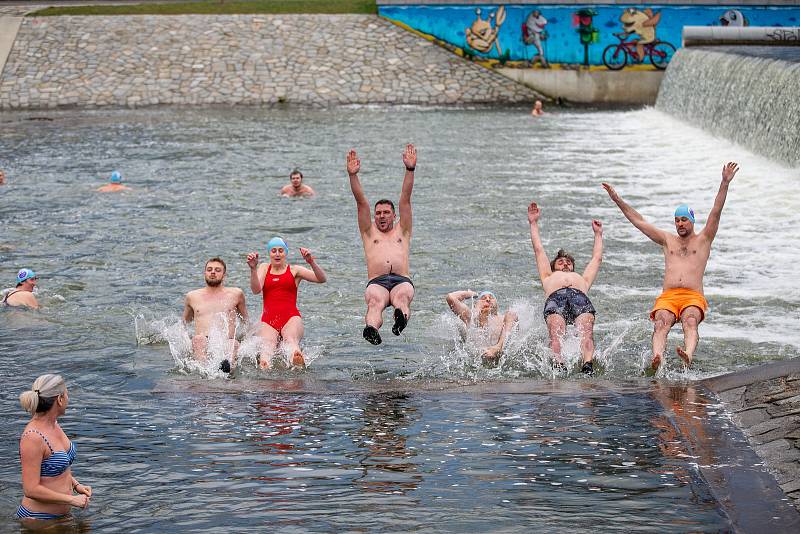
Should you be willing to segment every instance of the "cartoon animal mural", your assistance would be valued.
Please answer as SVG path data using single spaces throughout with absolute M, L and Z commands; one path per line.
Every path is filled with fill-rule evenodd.
M 635 8 L 629 8 L 624 11 L 619 20 L 622 24 L 624 32 L 628 35 L 635 34 L 639 37 L 636 41 L 636 49 L 639 62 L 644 61 L 645 57 L 644 45 L 656 42 L 656 28 L 661 19 L 661 11 L 654 14 L 652 9 L 648 8 L 642 11 Z
M 749 24 L 746 18 L 741 11 L 737 10 L 728 10 L 720 17 L 719 21 L 722 26 L 741 27 L 748 26 Z
M 522 37 L 524 45 L 534 45 L 538 53 L 529 62 L 533 66 L 538 60 L 544 68 L 549 68 L 542 45 L 542 42 L 547 39 L 547 33 L 545 27 L 548 21 L 539 10 L 533 10 L 527 17 L 525 21 L 522 25 Z
M 499 55 L 503 54 L 498 40 L 498 35 L 501 27 L 506 18 L 505 7 L 501 6 L 493 13 L 491 13 L 487 19 L 481 19 L 481 8 L 475 9 L 476 18 L 470 27 L 465 29 L 466 40 L 469 47 L 481 53 L 488 53 L 494 44 Z
M 613 70 L 633 68 L 637 70 L 662 69 L 671 61 L 672 43 L 679 47 L 684 26 L 758 26 L 786 28 L 800 26 L 800 3 L 796 1 L 786 5 L 753 5 L 686 2 L 621 4 L 610 2 L 599 4 L 579 2 L 535 5 L 520 3 L 478 3 L 455 0 L 421 4 L 390 2 L 378 6 L 379 15 L 446 47 L 465 57 L 490 67 L 523 68 L 558 68 L 562 66 L 606 67 Z

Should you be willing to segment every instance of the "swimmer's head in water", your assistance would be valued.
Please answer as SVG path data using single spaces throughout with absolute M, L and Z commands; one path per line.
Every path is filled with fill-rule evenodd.
M 559 249 L 555 258 L 550 262 L 551 270 L 553 271 L 574 272 L 575 266 L 575 262 L 574 257 L 562 249 Z
M 284 257 L 288 254 L 288 247 L 285 241 L 281 237 L 275 236 L 267 243 L 267 250 L 271 258 L 278 260 Z
M 478 294 L 477 298 L 481 311 L 485 309 L 490 313 L 497 313 L 498 308 L 498 304 L 497 299 L 494 293 L 490 291 L 483 291 Z
M 212 287 L 216 287 L 222 284 L 226 271 L 226 264 L 220 257 L 215 257 L 208 260 L 205 265 L 204 275 L 207 286 Z
M 35 282 L 38 278 L 37 274 L 31 269 L 24 268 L 19 271 L 16 278 L 17 286 L 19 286 L 29 280 L 35 284 Z
M 374 217 L 374 222 L 379 231 L 384 232 L 390 231 L 393 227 L 396 218 L 395 207 L 392 201 L 387 199 L 382 199 L 375 202 Z
M 302 172 L 295 168 L 290 174 L 290 181 L 293 187 L 297 189 L 301 188 L 303 177 Z
M 121 174 L 117 171 L 113 171 L 110 177 L 110 182 L 113 184 L 119 184 L 122 182 L 122 178 Z
M 679 236 L 684 237 L 693 233 L 693 228 L 695 221 L 695 215 L 693 210 L 688 205 L 682 204 L 676 208 L 674 213 L 676 230 Z

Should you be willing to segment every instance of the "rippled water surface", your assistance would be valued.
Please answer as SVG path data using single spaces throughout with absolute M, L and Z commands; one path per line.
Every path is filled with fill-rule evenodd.
M 598 184 L 607 180 L 650 221 L 669 229 L 673 207 L 686 200 L 703 223 L 717 191 L 722 163 L 735 159 L 743 167 L 732 185 L 707 272 L 706 293 L 710 303 L 694 371 L 682 372 L 671 357 L 661 384 L 708 376 L 766 361 L 798 356 L 800 295 L 791 273 L 800 260 L 796 186 L 800 174 L 683 125 L 656 111 L 555 112 L 535 121 L 524 110 L 355 108 L 333 110 L 167 109 L 4 115 L 0 119 L 0 164 L 9 180 L 0 190 L 0 278 L 10 286 L 18 267 L 39 271 L 41 312 L 0 310 L 1 405 L 0 515 L 9 518 L 21 498 L 16 440 L 26 419 L 15 399 L 41 372 L 59 372 L 67 378 L 73 403 L 62 424 L 79 449 L 75 475 L 95 487 L 91 509 L 77 514 L 79 525 L 105 530 L 188 531 L 271 526 L 284 530 L 512 530 L 525 526 L 579 530 L 630 530 L 633 525 L 656 525 L 661 531 L 726 530 L 728 523 L 683 448 L 673 408 L 641 378 L 652 329 L 646 315 L 660 287 L 664 264 L 660 251 L 625 220 Z M 301 284 L 299 307 L 305 319 L 309 369 L 261 373 L 246 364 L 233 380 L 184 370 L 179 319 L 185 292 L 201 286 L 204 260 L 218 254 L 228 262 L 228 284 L 247 289 L 249 273 L 243 257 L 278 233 L 293 247 L 290 262 L 301 262 L 296 246 L 312 248 L 330 277 L 326 285 Z M 384 328 L 384 344 L 376 348 L 361 340 L 365 270 L 344 163 L 346 149 L 358 148 L 367 197 L 397 199 L 403 172 L 400 150 L 409 141 L 419 148 L 411 264 L 417 292 L 410 326 L 399 339 Z M 526 206 L 533 199 L 543 208 L 542 233 L 548 253 L 562 247 L 574 251 L 581 270 L 592 251 L 591 218 L 605 222 L 606 260 L 590 295 L 598 311 L 596 333 L 601 377 L 553 377 L 548 365 L 541 293 L 528 238 Z M 462 288 L 491 289 L 520 315 L 520 324 L 498 369 L 481 368 L 475 352 L 463 347 L 443 295 Z M 310 200 L 280 199 L 276 193 L 296 166 L 320 195 Z M 92 191 L 118 168 L 134 192 L 101 196 Z M 509 381 L 551 384 L 537 392 L 509 395 L 494 386 Z M 249 312 L 257 319 L 261 302 L 247 291 Z M 576 341 L 569 340 L 570 361 L 579 359 Z M 18 529 L 14 521 L 0 519 L 0 529 Z

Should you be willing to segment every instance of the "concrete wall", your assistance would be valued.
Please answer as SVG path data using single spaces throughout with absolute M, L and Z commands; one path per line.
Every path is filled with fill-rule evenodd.
M 497 72 L 532 88 L 550 98 L 585 104 L 622 104 L 651 105 L 655 104 L 659 89 L 664 73 L 660 71 L 623 71 L 619 72 L 557 69 L 536 69 L 496 68 Z
M 265 104 L 283 102 L 320 106 L 355 103 L 451 104 L 474 103 L 529 103 L 539 96 L 527 88 L 463 59 L 374 15 L 241 15 L 237 16 L 121 16 L 25 18 L 0 78 L 0 108 L 32 109 L 65 106 L 136 106 L 166 104 Z

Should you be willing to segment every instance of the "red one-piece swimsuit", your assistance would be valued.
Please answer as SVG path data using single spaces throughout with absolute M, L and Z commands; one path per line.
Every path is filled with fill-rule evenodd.
M 263 304 L 263 312 L 260 320 L 279 332 L 292 317 L 302 317 L 296 306 L 297 296 L 297 285 L 288 264 L 285 273 L 278 275 L 271 275 L 271 264 L 266 274 L 262 288 Z

